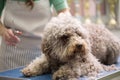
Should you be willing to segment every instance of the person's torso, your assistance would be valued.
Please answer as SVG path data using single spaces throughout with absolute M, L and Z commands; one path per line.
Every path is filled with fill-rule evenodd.
M 32 36 L 36 35 L 37 36 L 41 36 L 41 34 L 45 26 L 45 25 L 51 17 L 50 7 L 49 0 L 35 0 L 34 2 L 34 6 L 32 10 L 31 8 L 26 6 L 24 1 L 20 0 L 22 1 L 14 0 L 7 0 L 6 3 L 6 4 L 3 15 L 4 15 L 3 18 L 4 25 L 10 27 L 14 29 L 17 29 L 23 31 L 24 36 L 25 35 Z

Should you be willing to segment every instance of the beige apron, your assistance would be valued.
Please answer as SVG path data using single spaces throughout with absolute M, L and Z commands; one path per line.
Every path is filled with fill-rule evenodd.
M 21 1 L 21 2 L 9 0 L 7 0 L 5 8 L 3 14 L 2 18 L 3 20 L 4 25 L 9 27 L 15 30 L 19 30 L 23 32 L 24 33 L 20 36 L 19 37 L 21 40 L 22 41 L 15 46 L 16 47 L 12 46 L 6 45 L 3 39 L 2 39 L 0 51 L 0 71 L 1 71 L 14 68 L 21 66 L 23 66 L 27 64 L 35 58 L 35 57 L 40 55 L 41 51 L 40 52 L 40 47 L 42 32 L 44 28 L 45 25 L 51 17 L 50 7 L 49 2 L 49 0 L 45 0 L 35 1 L 34 4 L 34 8 L 32 10 L 24 4 L 26 3 Z

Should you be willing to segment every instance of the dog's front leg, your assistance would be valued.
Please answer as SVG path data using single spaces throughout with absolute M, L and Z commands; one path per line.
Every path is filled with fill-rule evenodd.
M 79 68 L 78 69 L 76 65 L 76 67 L 68 64 L 66 64 L 62 66 L 59 68 L 60 69 L 56 71 L 53 75 L 53 80 L 78 80 L 80 76 L 81 72 Z
M 42 55 L 34 60 L 27 66 L 20 71 L 26 76 L 34 76 L 39 75 L 48 71 L 49 70 L 49 66 L 48 61 L 45 55 L 43 53 Z

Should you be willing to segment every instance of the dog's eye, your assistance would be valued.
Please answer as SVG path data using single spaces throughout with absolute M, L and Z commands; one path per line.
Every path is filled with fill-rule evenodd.
M 70 38 L 70 36 L 68 35 L 64 35 L 60 37 L 62 38 L 60 39 L 65 40 Z
M 83 35 L 79 32 L 81 31 L 76 30 L 76 33 L 80 36 L 81 36 Z

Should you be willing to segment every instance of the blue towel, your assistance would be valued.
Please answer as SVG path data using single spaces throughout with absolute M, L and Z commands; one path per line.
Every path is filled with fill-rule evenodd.
M 46 74 L 38 76 L 32 77 L 24 77 L 22 73 L 19 71 L 24 67 L 20 67 L 15 69 L 2 72 L 0 72 L 0 76 L 5 76 L 15 78 L 25 78 L 31 80 L 52 80 L 52 75 L 50 74 Z M 111 71 L 107 72 L 105 71 L 99 74 L 100 76 L 97 77 L 99 78 L 109 74 L 119 71 L 120 70 L 113 70 L 115 71 Z M 80 80 L 88 80 L 87 77 L 80 77 Z M 118 62 L 116 65 L 118 67 L 120 67 L 120 59 L 119 57 Z

